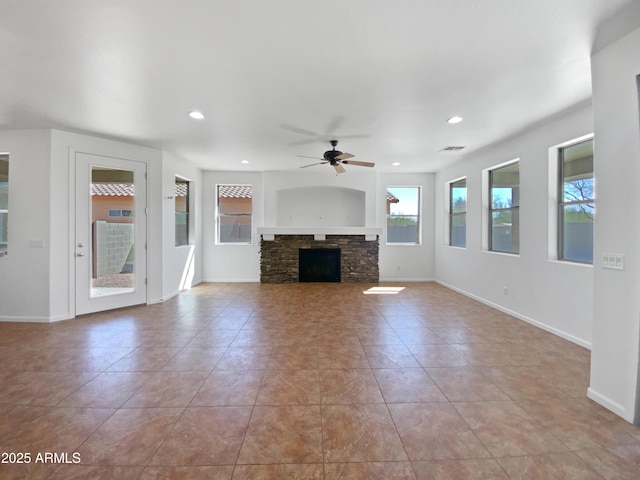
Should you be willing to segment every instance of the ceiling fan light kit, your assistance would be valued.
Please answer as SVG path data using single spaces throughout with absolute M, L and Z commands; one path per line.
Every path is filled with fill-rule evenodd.
M 298 155 L 298 157 L 305 158 L 314 158 L 322 161 L 320 162 L 302 166 L 299 168 L 305 168 L 317 165 L 325 164 L 329 164 L 334 167 L 334 168 L 338 174 L 345 173 L 346 171 L 342 164 L 367 167 L 374 167 L 376 163 L 353 160 L 347 160 L 354 157 L 354 155 L 346 152 L 342 152 L 336 149 L 339 140 L 331 140 L 330 143 L 333 148 L 323 153 L 323 158 L 311 157 L 310 156 Z

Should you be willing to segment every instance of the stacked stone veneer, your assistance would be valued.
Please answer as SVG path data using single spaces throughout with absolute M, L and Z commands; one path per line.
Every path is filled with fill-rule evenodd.
M 291 283 L 299 281 L 299 249 L 318 248 L 341 248 L 341 281 L 353 283 L 377 283 L 379 279 L 379 238 L 377 236 L 375 241 L 366 241 L 364 235 L 327 235 L 325 240 L 314 240 L 314 235 L 275 235 L 275 239 L 271 241 L 261 240 L 261 283 Z
M 95 221 L 94 240 L 95 244 L 94 275 L 96 277 L 121 273 L 124 267 L 134 241 L 134 224 L 130 223 L 109 223 L 102 221 Z

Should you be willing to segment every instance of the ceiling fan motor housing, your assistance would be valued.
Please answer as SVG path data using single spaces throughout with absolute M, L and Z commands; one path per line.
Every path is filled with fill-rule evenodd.
M 343 153 L 334 149 L 335 150 L 326 151 L 323 156 L 325 160 L 329 161 L 332 165 L 336 164 L 337 162 L 336 157 L 337 157 Z

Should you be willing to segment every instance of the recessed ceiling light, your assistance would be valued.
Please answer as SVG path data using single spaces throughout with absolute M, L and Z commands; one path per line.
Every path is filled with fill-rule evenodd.
M 251 163 L 247 160 L 242 160 L 241 163 L 244 164 L 248 164 Z
M 450 124 L 455 124 L 459 123 L 463 121 L 463 118 L 459 116 L 454 116 L 450 118 L 446 121 Z
M 205 118 L 204 114 L 202 112 L 195 110 L 190 112 L 189 111 L 189 115 L 192 119 L 201 120 Z
M 394 162 L 393 161 L 392 166 L 399 166 L 401 165 L 400 162 Z

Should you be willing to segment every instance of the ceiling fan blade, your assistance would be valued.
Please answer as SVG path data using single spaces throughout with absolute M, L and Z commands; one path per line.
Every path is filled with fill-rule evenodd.
M 318 139 L 317 138 L 314 138 L 310 139 L 295 141 L 286 144 L 290 147 L 295 147 L 299 146 L 312 144 L 317 142 L 320 143 Z
M 350 135 L 340 135 L 340 138 L 341 140 L 346 139 L 355 139 L 366 138 L 370 138 L 370 135 L 366 134 L 354 134 Z
M 347 171 L 338 163 L 337 163 L 334 165 L 333 166 L 338 174 L 344 173 Z
M 343 160 L 342 163 L 350 165 L 364 166 L 367 167 L 374 167 L 375 163 L 370 162 L 366 162 L 354 160 Z
M 322 158 L 309 156 L 301 155 L 297 155 L 297 157 L 304 158 L 309 158 L 319 160 L 325 160 Z
M 319 135 L 318 134 L 312 131 L 297 127 L 292 125 L 286 124 L 280 124 L 280 128 L 296 133 L 309 136 L 317 137 Z
M 329 162 L 324 161 L 326 162 L 320 162 L 303 166 L 299 167 L 300 168 L 305 168 L 313 166 L 318 165 L 329 163 Z
M 332 134 L 339 129 L 342 124 L 344 123 L 345 119 L 345 117 L 341 116 L 336 116 L 330 121 L 325 130 L 325 134 Z
M 335 157 L 338 160 L 345 160 L 354 157 L 354 155 L 346 152 L 344 153 L 342 153 L 342 154 Z

